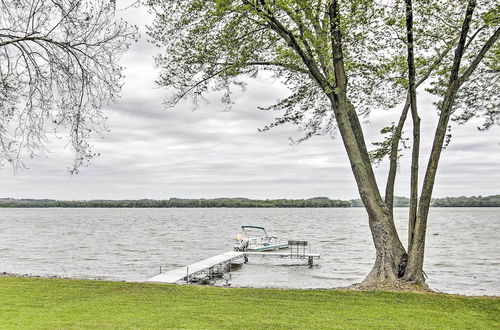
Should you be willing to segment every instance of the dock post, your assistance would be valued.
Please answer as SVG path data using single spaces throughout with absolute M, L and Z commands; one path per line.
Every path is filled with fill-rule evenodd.
M 313 257 L 311 256 L 309 256 L 308 260 L 308 264 L 309 266 L 313 266 Z
M 186 273 L 187 271 L 186 279 L 186 283 L 189 284 L 189 267 L 186 267 Z

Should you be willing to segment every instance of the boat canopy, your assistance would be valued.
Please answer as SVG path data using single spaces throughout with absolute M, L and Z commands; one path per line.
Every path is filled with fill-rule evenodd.
M 249 228 L 258 229 L 265 230 L 264 227 L 256 226 L 249 225 L 245 225 L 240 228 L 244 229 Z
M 242 229 L 247 235 L 248 237 L 248 232 L 247 234 L 246 229 L 256 229 L 263 230 L 266 237 L 269 237 L 264 227 L 258 226 L 246 225 L 241 227 Z

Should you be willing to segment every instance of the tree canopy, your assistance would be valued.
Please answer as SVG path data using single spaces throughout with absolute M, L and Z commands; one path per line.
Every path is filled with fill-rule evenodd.
M 169 86 L 175 91 L 167 100 L 172 107 L 181 99 L 190 97 L 197 103 L 208 91 L 224 90 L 222 101 L 231 105 L 231 87 L 245 87 L 245 77 L 255 77 L 261 70 L 270 72 L 290 89 L 290 95 L 266 109 L 283 110 L 282 115 L 267 127 L 288 123 L 300 124 L 304 130 L 304 137 L 328 133 L 335 129 L 335 121 L 328 98 L 322 91 L 335 88 L 331 35 L 328 9 L 330 1 L 161 1 L 149 0 L 148 4 L 158 13 L 149 35 L 166 51 L 155 60 L 163 70 L 157 82 L 160 86 Z M 403 1 L 379 1 L 355 0 L 342 2 L 339 6 L 340 27 L 342 32 L 343 59 L 349 84 L 348 95 L 359 114 L 365 114 L 372 110 L 392 108 L 406 99 L 407 77 L 405 15 Z M 443 85 L 447 82 L 453 60 L 452 48 L 458 39 L 458 32 L 462 22 L 464 1 L 429 1 L 416 1 L 414 13 L 417 86 L 429 80 L 428 90 L 440 96 L 444 94 Z M 485 115 L 484 128 L 499 122 L 498 79 L 498 43 L 473 72 L 473 76 L 461 90 L 455 106 L 454 119 L 463 122 L 480 114 Z M 481 1 L 476 8 L 476 16 L 470 28 L 473 33 L 468 42 L 462 62 L 465 67 L 473 62 L 480 46 L 488 39 L 498 23 L 498 5 L 488 1 Z

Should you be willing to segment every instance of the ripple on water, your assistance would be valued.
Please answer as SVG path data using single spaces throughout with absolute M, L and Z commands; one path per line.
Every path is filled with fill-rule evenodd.
M 178 267 L 231 250 L 234 236 L 244 224 L 264 225 L 270 233 L 287 238 L 307 239 L 311 244 L 313 251 L 321 253 L 321 259 L 311 268 L 296 260 L 253 258 L 233 274 L 233 286 L 285 287 L 290 288 L 334 288 L 358 282 L 371 270 L 375 254 L 364 210 L 360 208 L 346 209 L 0 209 L 1 228 L 0 233 L 0 271 L 45 275 L 53 275 L 133 281 L 142 281 L 158 273 L 160 264 L 163 271 Z M 425 267 L 430 287 L 449 293 L 500 295 L 500 263 L 498 242 L 500 238 L 500 208 L 433 208 L 430 213 Z M 396 224 L 402 238 L 406 237 L 406 209 L 398 207 L 395 211 Z

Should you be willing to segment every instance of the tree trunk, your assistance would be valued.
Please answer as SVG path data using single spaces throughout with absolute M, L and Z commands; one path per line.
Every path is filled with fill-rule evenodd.
M 347 97 L 347 78 L 344 65 L 342 45 L 342 36 L 340 30 L 340 18 L 338 1 L 333 0 L 329 6 L 330 26 L 332 45 L 332 54 L 335 77 L 335 92 L 327 94 L 331 101 L 336 120 L 351 166 L 358 188 L 359 193 L 368 214 L 369 223 L 376 250 L 376 259 L 373 269 L 360 286 L 365 287 L 394 287 L 397 281 L 402 260 L 406 258 L 406 253 L 395 228 L 391 211 L 382 199 L 377 184 L 366 146 L 362 128 L 358 116 L 354 107 Z
M 358 287 L 360 288 L 373 289 L 377 288 L 386 289 L 397 288 L 399 279 L 406 265 L 407 255 L 396 231 L 391 213 L 387 212 L 382 220 L 369 215 L 369 223 L 376 251 L 376 259 L 372 269 L 368 275 Z
M 393 209 L 394 195 L 394 189 L 397 169 L 397 165 L 399 148 L 403 127 L 406 120 L 407 115 L 410 105 L 410 99 L 408 94 L 408 96 L 399 119 L 398 125 L 396 127 L 392 137 L 391 150 L 389 156 L 389 169 L 385 192 L 385 202 L 387 206 L 388 206 L 392 213 Z
M 359 287 L 364 288 L 378 288 L 391 289 L 397 286 L 398 278 L 402 276 L 406 266 L 407 254 L 400 240 L 394 224 L 392 213 L 380 196 L 371 165 L 367 159 L 368 155 L 365 144 L 359 141 L 364 141 L 360 124 L 352 106 L 347 100 L 343 99 L 339 102 L 341 111 L 336 111 L 337 121 L 344 145 L 347 151 L 360 196 L 368 215 L 369 224 L 376 251 L 376 260 L 373 269 Z
M 409 85 L 409 92 L 411 108 L 411 112 L 413 125 L 413 141 L 411 167 L 411 178 L 410 201 L 409 213 L 408 232 L 408 250 L 410 250 L 412 245 L 414 230 L 417 220 L 418 185 L 418 175 L 420 143 L 420 120 L 417 109 L 416 90 L 416 83 L 415 79 L 416 73 L 415 67 L 414 52 L 413 25 L 413 19 L 412 0 L 406 0 L 406 17 L 407 39 L 407 56 Z
M 439 161 L 443 147 L 449 120 L 451 115 L 454 102 L 456 96 L 460 85 L 459 73 L 461 61 L 465 50 L 465 46 L 470 25 L 476 4 L 476 0 L 469 0 L 464 19 L 458 44 L 455 53 L 449 81 L 445 96 L 440 107 L 441 112 L 435 134 L 432 148 L 424 179 L 420 201 L 418 206 L 418 210 L 411 247 L 408 252 L 409 259 L 406 272 L 404 276 L 405 280 L 417 283 L 424 283 L 423 268 L 426 230 L 431 198 Z
M 346 98 L 341 96 L 336 100 L 336 109 L 335 113 L 340 133 L 350 161 L 351 166 L 358 188 L 359 193 L 368 215 L 369 224 L 376 251 L 376 260 L 373 268 L 366 278 L 358 287 L 368 289 L 380 288 L 385 289 L 393 289 L 399 286 L 398 280 L 403 274 L 406 266 L 407 254 L 400 240 L 394 224 L 392 213 L 380 196 L 365 144 L 361 127 L 353 106 Z
M 424 282 L 423 269 L 426 230 L 427 228 L 427 222 L 431 199 L 433 189 L 439 161 L 442 150 L 454 99 L 459 87 L 457 82 L 451 83 L 444 99 L 438 124 L 436 129 L 435 136 L 423 184 L 421 197 L 419 202 L 418 211 L 411 244 L 408 252 L 409 260 L 407 270 L 405 276 L 405 280 L 420 283 Z

